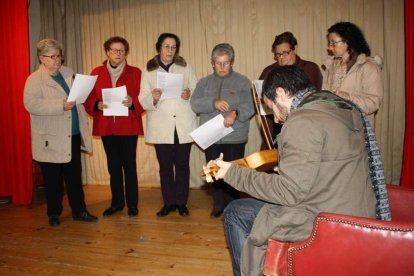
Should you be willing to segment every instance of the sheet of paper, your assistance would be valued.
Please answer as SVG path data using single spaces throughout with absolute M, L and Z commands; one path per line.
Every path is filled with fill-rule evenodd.
M 107 107 L 103 109 L 103 112 L 104 116 L 128 116 L 128 107 L 124 106 L 122 103 L 126 98 L 127 94 L 126 87 L 125 85 L 119 87 L 102 89 L 102 93 L 103 103 L 108 106 Z
M 160 100 L 163 100 L 172 98 L 176 98 L 180 97 L 182 92 L 184 88 L 184 75 L 182 74 L 169 73 L 161 72 L 157 72 L 157 87 L 161 89 L 162 91 L 161 97 Z
M 80 74 L 76 74 L 75 78 L 70 91 L 67 101 L 76 101 L 77 105 L 85 102 L 88 96 L 92 90 L 95 84 L 96 80 L 98 76 L 97 75 L 93 76 Z
M 224 125 L 224 117 L 220 114 L 219 114 L 196 129 L 189 134 L 197 144 L 204 150 L 208 147 L 216 142 L 235 130 L 231 127 L 226 128 Z
M 259 100 L 260 99 L 262 98 L 262 90 L 263 80 L 255 80 L 254 83 Z M 260 115 L 267 115 L 272 114 L 272 110 L 270 109 L 266 106 L 264 104 L 261 100 L 259 105 L 260 111 Z

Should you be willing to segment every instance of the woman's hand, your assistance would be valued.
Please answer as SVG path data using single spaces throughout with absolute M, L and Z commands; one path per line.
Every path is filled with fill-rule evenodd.
M 162 93 L 161 89 L 157 88 L 156 88 L 152 90 L 153 104 L 156 105 L 160 99 Z
M 236 119 L 237 115 L 236 111 L 232 111 L 228 113 L 224 118 L 224 126 L 228 128 L 229 127 L 231 127 L 234 123 Z
M 226 112 L 228 111 L 230 106 L 227 102 L 228 101 L 222 100 L 218 99 L 220 100 L 215 100 L 214 103 L 214 107 L 218 110 L 222 112 Z
M 76 101 L 72 101 L 68 102 L 67 100 L 64 100 L 63 105 L 63 110 L 66 111 L 70 110 L 76 105 Z
M 128 94 L 123 102 L 122 100 L 122 104 L 127 107 L 129 108 L 131 107 L 133 102 L 132 103 L 132 99 Z
M 108 108 L 106 107 L 108 106 L 101 101 L 99 101 L 98 104 L 98 106 L 97 106 L 100 111 L 103 111 L 104 108 Z
M 181 94 L 181 98 L 184 100 L 189 100 L 189 99 L 191 95 L 191 93 L 190 89 L 187 88 L 183 90 Z

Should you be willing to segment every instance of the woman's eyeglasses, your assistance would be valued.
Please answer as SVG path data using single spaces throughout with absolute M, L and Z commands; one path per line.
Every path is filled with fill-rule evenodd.
M 59 58 L 61 60 L 65 59 L 64 58 L 64 56 L 62 55 L 49 55 L 51 56 L 47 55 L 42 55 L 42 56 L 50 58 L 55 61 Z
M 110 48 L 109 50 L 114 54 L 118 54 L 122 55 L 125 54 L 126 51 L 123 49 L 118 49 Z

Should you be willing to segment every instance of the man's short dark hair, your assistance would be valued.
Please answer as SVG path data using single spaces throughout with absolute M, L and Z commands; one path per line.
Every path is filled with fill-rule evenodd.
M 297 66 L 293 65 L 282 66 L 276 67 L 272 70 L 264 81 L 262 91 L 262 95 L 273 101 L 275 100 L 276 96 L 276 89 L 280 87 L 284 89 L 286 93 L 290 96 L 294 96 L 298 92 L 312 86 L 311 85 L 307 77 L 302 69 Z
M 297 45 L 297 41 L 293 34 L 290 32 L 285 32 L 281 34 L 276 36 L 272 46 L 273 51 L 276 47 L 277 46 L 283 43 L 287 43 L 289 44 L 291 49 L 293 50 L 295 49 Z

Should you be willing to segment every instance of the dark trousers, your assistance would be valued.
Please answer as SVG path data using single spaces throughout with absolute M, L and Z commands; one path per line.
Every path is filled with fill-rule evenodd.
M 112 135 L 108 136 L 101 136 L 107 159 L 107 164 L 110 177 L 110 184 L 112 195 L 111 207 L 116 208 L 123 208 L 125 205 L 125 199 L 128 208 L 137 208 L 138 202 L 138 181 L 136 165 L 136 152 L 138 136 L 115 136 Z M 123 182 L 125 176 L 125 193 Z
M 219 157 L 221 152 L 223 154 L 223 161 L 231 161 L 242 158 L 244 157 L 245 147 L 245 142 L 240 144 L 214 144 L 209 147 L 205 150 L 206 162 L 213 160 Z M 235 189 L 229 185 L 221 179 L 222 180 L 215 181 L 212 186 L 213 188 L 213 200 L 214 204 L 213 208 L 217 211 L 223 211 L 224 209 L 232 200 L 240 198 L 240 192 Z
M 59 163 L 39 162 L 45 182 L 47 206 L 47 216 L 60 216 L 62 212 L 62 203 L 64 188 L 65 185 L 70 206 L 73 214 L 78 214 L 86 210 L 84 199 L 84 195 L 81 177 L 81 151 L 80 153 L 81 139 L 79 134 L 72 136 L 71 147 L 71 153 L 72 157 L 70 162 L 66 163 Z
M 180 144 L 177 133 L 175 130 L 174 140 L 174 144 L 154 144 L 160 168 L 160 175 L 162 195 L 165 205 L 186 205 L 188 200 L 189 188 L 189 177 L 190 173 L 189 162 L 192 143 L 188 143 Z

